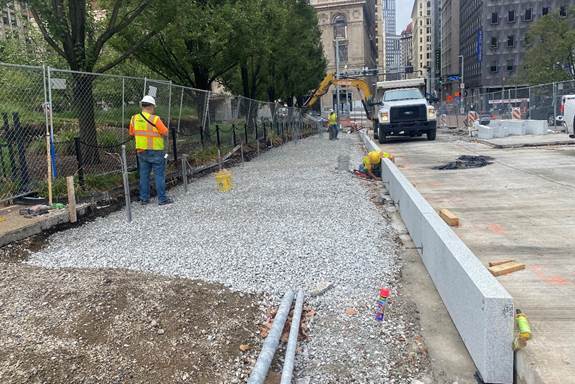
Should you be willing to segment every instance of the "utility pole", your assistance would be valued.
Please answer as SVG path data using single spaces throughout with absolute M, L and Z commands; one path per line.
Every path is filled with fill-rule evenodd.
M 336 79 L 339 79 L 340 75 L 339 64 L 339 47 L 340 39 L 336 37 L 335 42 L 335 49 L 336 71 Z M 340 100 L 340 91 L 339 84 L 336 84 L 336 112 L 338 128 L 339 128 L 340 110 L 339 112 Z
M 465 105 L 464 100 L 465 85 L 464 78 L 464 56 L 462 55 L 458 55 L 461 60 L 461 71 L 460 92 L 460 113 L 463 114 L 465 113 L 464 110 Z

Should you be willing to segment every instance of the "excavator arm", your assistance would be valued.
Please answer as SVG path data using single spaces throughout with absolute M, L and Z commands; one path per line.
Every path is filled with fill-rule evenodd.
M 364 80 L 358 79 L 342 78 L 344 79 L 336 79 L 334 73 L 328 73 L 317 88 L 304 104 L 304 107 L 312 107 L 317 101 L 321 97 L 327 93 L 332 85 L 348 86 L 357 88 L 362 96 L 362 103 L 368 119 L 371 120 L 371 114 L 368 105 L 372 97 L 372 94 L 368 84 Z

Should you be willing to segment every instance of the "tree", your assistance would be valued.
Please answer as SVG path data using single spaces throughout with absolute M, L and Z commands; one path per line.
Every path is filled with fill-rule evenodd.
M 326 63 L 324 58 L 317 18 L 314 10 L 307 2 L 300 0 L 281 0 L 250 1 L 246 0 L 242 8 L 248 11 L 245 17 L 249 22 L 244 22 L 235 26 L 233 30 L 238 31 L 237 42 L 234 49 L 239 62 L 238 70 L 225 78 L 225 85 L 233 91 L 253 99 L 267 99 L 272 102 L 283 98 L 290 106 L 293 97 L 304 95 L 317 86 L 325 72 Z
M 569 17 L 563 17 L 556 13 L 549 14 L 540 18 L 530 28 L 527 34 L 527 41 L 529 45 L 519 77 L 519 81 L 526 81 L 532 84 L 538 84 L 575 79 L 575 7 L 568 13 Z
M 210 90 L 214 81 L 236 66 L 237 61 L 230 53 L 229 47 L 233 44 L 233 34 L 231 20 L 235 18 L 235 1 L 227 0 L 199 0 L 195 1 L 181 0 L 180 7 L 186 10 L 172 21 L 169 26 L 155 39 L 147 42 L 143 47 L 146 54 L 136 56 L 137 60 L 164 77 L 177 83 L 203 90 Z M 139 38 L 136 27 L 133 33 L 126 33 L 122 35 L 122 39 L 116 42 L 116 46 L 122 50 L 133 45 Z
M 95 77 L 87 72 L 103 73 L 117 66 L 139 49 L 163 28 L 164 22 L 177 10 L 169 4 L 170 0 L 162 1 L 162 12 L 156 12 L 155 6 L 159 4 L 159 0 L 103 0 L 99 1 L 77 0 L 27 0 L 26 3 L 43 37 L 52 49 L 66 61 L 70 69 L 75 71 L 72 76 L 73 82 L 74 107 L 77 114 L 79 125 L 80 139 L 91 146 L 85 153 L 86 162 L 98 162 L 98 151 L 92 147 L 97 145 L 97 135 L 94 112 L 93 82 Z M 132 26 L 138 20 L 144 18 L 150 22 L 145 24 L 145 29 L 139 31 L 140 39 L 131 46 L 113 58 L 105 55 L 112 52 L 106 49 L 112 39 Z

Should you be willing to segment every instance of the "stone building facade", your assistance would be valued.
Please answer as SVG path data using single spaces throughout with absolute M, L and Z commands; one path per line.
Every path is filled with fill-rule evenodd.
M 373 69 L 378 67 L 378 59 L 381 55 L 378 44 L 377 12 L 375 0 L 311 0 L 310 3 L 316 10 L 323 43 L 324 53 L 328 63 L 327 72 L 336 72 L 336 46 L 339 46 L 339 73 L 361 71 L 366 68 Z M 361 109 L 361 97 L 356 90 L 343 87 L 340 90 L 340 109 L 344 115 L 352 111 Z M 324 113 L 331 108 L 336 109 L 337 92 L 336 87 L 332 87 L 328 93 L 321 98 L 321 109 Z M 373 85 L 377 80 L 377 76 L 371 76 L 365 79 Z

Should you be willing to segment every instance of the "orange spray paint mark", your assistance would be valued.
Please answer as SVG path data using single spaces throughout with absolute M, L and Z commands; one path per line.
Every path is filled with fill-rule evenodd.
M 573 283 L 558 275 L 552 276 L 547 275 L 543 270 L 543 267 L 540 265 L 532 265 L 527 268 L 530 270 L 536 275 L 538 279 L 548 284 L 553 285 L 568 285 Z
M 488 228 L 488 230 L 495 234 L 499 235 L 503 235 L 505 234 L 505 230 L 504 229 L 501 225 L 497 224 L 489 224 L 487 228 Z

